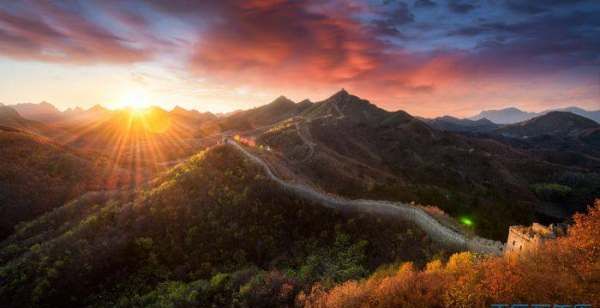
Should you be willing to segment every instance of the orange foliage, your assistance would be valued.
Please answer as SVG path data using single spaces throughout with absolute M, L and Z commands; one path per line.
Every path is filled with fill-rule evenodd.
M 444 266 L 439 260 L 428 263 L 423 271 L 416 270 L 411 263 L 403 264 L 395 274 L 385 277 L 375 275 L 362 282 L 350 281 L 325 292 L 320 286 L 315 286 L 308 295 L 299 295 L 298 302 L 308 307 L 487 307 L 494 303 L 592 304 L 594 307 L 600 304 L 600 199 L 585 215 L 579 214 L 574 216 L 575 223 L 569 230 L 568 236 L 547 243 L 536 253 L 518 256 L 514 255 L 497 257 L 480 257 L 468 252 L 459 253 L 451 256 Z

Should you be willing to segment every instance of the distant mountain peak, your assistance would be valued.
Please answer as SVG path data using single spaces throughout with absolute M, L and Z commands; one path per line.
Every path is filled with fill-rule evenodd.
M 444 116 L 431 119 L 424 119 L 424 121 L 433 127 L 440 130 L 456 132 L 484 132 L 491 131 L 497 128 L 499 126 L 486 118 L 482 118 L 477 120 L 464 119 L 460 119 L 455 117 L 449 116 Z
M 294 102 L 285 96 L 282 95 L 278 97 L 273 101 L 269 104 L 295 104 Z
M 35 108 L 38 110 L 57 112 L 59 112 L 57 108 L 53 105 L 50 103 L 46 101 L 41 101 L 43 102 L 35 103 L 19 103 L 15 105 L 12 105 L 13 107 L 18 108 L 27 108 L 31 109 Z
M 588 127 L 586 128 L 600 126 L 600 124 L 596 123 L 592 120 L 576 114 L 566 111 L 551 111 L 543 115 L 534 118 L 523 123 L 530 123 L 544 121 L 554 122 L 555 121 L 576 121 L 573 123 L 583 127 Z
M 343 88 L 342 89 L 332 95 L 329 99 L 334 99 L 345 98 L 353 96 Z
M 515 107 L 509 107 L 507 108 L 496 110 L 488 110 L 491 111 L 499 111 L 516 112 L 525 112 Z
M 99 104 L 97 104 L 88 109 L 88 111 L 98 112 L 102 112 L 107 110 L 107 109 Z
M 63 114 L 69 115 L 78 114 L 84 111 L 81 107 L 77 106 L 75 107 L 70 107 L 63 111 Z
M 482 124 L 491 124 L 489 125 L 497 124 L 485 117 L 482 118 L 478 120 L 475 120 L 475 122 Z
M 53 105 L 44 101 L 39 103 L 21 103 L 9 106 L 16 110 L 21 116 L 27 119 L 32 120 L 46 122 L 51 122 L 58 119 L 62 118 L 62 113 Z
M 468 118 L 472 120 L 478 120 L 482 118 L 486 118 L 495 123 L 502 124 L 511 124 L 525 121 L 548 113 L 554 111 L 564 111 L 573 113 L 593 120 L 600 123 L 600 110 L 594 111 L 589 111 L 579 107 L 572 106 L 570 107 L 551 109 L 540 112 L 527 112 L 515 107 L 509 107 L 502 109 L 494 109 L 481 111 L 478 115 Z
M 600 124 L 590 119 L 570 112 L 558 111 L 552 111 L 525 121 L 505 126 L 496 131 L 504 136 L 522 138 L 527 138 L 544 135 L 567 136 L 574 136 L 588 129 L 600 128 Z
M 6 116 L 15 117 L 21 117 L 17 111 L 15 109 L 8 106 L 0 105 L 0 116 L 3 117 L 8 117 Z
M 192 110 L 188 110 L 184 108 L 179 106 L 180 105 L 176 105 L 170 112 L 172 113 L 185 112 L 189 112 Z
M 478 115 L 468 118 L 471 120 L 479 120 L 483 118 L 486 118 L 494 123 L 505 124 L 520 122 L 530 119 L 536 116 L 536 113 L 526 112 L 521 110 L 515 107 L 509 107 L 501 109 L 494 109 L 481 111 Z

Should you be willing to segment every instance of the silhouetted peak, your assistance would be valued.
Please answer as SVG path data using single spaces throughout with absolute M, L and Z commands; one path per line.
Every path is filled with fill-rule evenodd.
M 478 120 L 475 120 L 474 122 L 479 124 L 480 125 L 495 125 L 497 124 L 487 118 L 484 117 Z
M 352 96 L 352 95 L 343 88 L 342 89 L 331 96 L 330 99 L 335 99 L 346 98 Z
M 273 101 L 272 100 L 271 104 L 294 104 L 294 102 L 286 97 L 282 95 L 278 97 Z
M 336 93 L 336 95 L 349 95 L 349 94 L 343 87 L 341 90 Z

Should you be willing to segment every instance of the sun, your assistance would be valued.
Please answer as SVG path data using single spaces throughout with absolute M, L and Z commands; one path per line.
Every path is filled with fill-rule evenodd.
M 142 114 L 146 109 L 150 107 L 151 102 L 148 93 L 141 89 L 136 89 L 130 91 L 126 93 L 119 99 L 115 105 L 116 108 L 126 108 L 130 109 L 135 114 Z

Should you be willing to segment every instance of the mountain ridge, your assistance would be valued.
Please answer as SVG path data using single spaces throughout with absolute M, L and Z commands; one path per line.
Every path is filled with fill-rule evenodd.
M 496 132 L 506 136 L 523 138 L 534 137 L 542 135 L 554 135 L 564 137 L 574 136 L 588 129 L 600 127 L 600 124 L 590 119 L 575 114 L 570 112 L 556 111 L 552 111 L 522 122 L 507 125 L 496 130 Z
M 600 123 L 600 110 L 586 110 L 579 107 L 573 106 L 569 107 L 550 109 L 540 112 L 531 112 L 523 111 L 515 107 L 509 107 L 501 109 L 485 110 L 474 116 L 465 118 L 471 120 L 478 120 L 482 118 L 487 118 L 493 122 L 499 124 L 512 124 L 524 121 L 555 111 L 567 111 L 587 118 L 593 120 L 598 123 Z
M 8 106 L 13 108 L 22 116 L 27 119 L 43 122 L 50 122 L 58 120 L 62 117 L 62 113 L 53 105 L 45 101 L 38 103 L 20 103 Z

